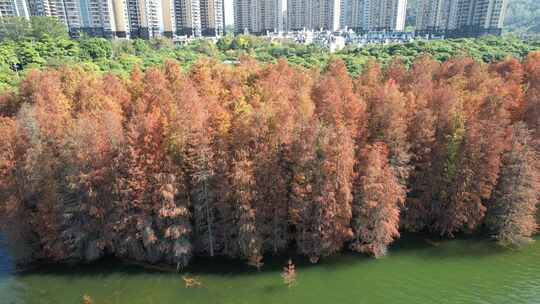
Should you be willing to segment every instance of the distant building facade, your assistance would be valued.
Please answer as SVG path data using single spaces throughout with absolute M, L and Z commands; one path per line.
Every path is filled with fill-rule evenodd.
M 502 31 L 504 18 L 506 12 L 507 0 L 421 0 L 418 9 L 416 29 L 419 34 L 432 34 L 439 35 L 443 34 L 448 37 L 475 37 L 485 35 L 500 35 Z
M 457 27 L 455 35 L 460 36 L 478 36 L 491 34 L 496 35 L 501 35 L 507 4 L 507 0 L 460 0 L 458 6 L 458 12 Z
M 220 36 L 224 35 L 225 24 L 224 13 L 224 0 L 200 0 L 201 24 L 201 30 L 203 36 Z
M 79 22 L 79 27 L 76 27 L 75 24 L 71 24 L 70 28 L 72 32 L 76 30 L 88 35 L 93 36 L 111 38 L 129 38 L 129 27 L 127 6 L 125 0 L 80 0 L 78 9 L 80 18 Z
M 260 16 L 259 32 L 263 33 L 283 31 L 285 30 L 286 10 L 285 2 L 282 0 L 260 0 L 259 9 L 258 15 Z
M 244 33 L 259 34 L 264 34 L 271 32 L 281 31 L 285 30 L 286 11 L 285 0 L 234 0 L 234 25 L 235 33 L 240 34 Z
M 77 37 L 83 34 L 96 37 L 115 38 L 150 38 L 162 36 L 170 37 L 181 36 L 221 36 L 224 32 L 224 0 L 0 0 L 0 16 L 48 16 L 56 18 L 68 27 L 71 35 Z
M 257 15 L 258 9 L 257 9 L 259 1 L 257 0 L 234 0 L 234 29 L 235 33 L 258 33 L 259 29 L 258 25 L 258 21 L 259 17 L 255 15 Z
M 86 35 L 110 38 L 150 38 L 162 36 L 173 37 L 222 36 L 225 30 L 224 0 L 0 0 L 0 16 L 50 16 L 56 18 L 68 27 L 72 36 Z M 381 32 L 404 32 L 407 0 L 234 0 L 234 33 L 266 34 L 287 31 L 328 31 L 333 32 L 351 29 L 358 33 Z M 463 37 L 501 34 L 508 0 L 419 0 L 416 22 L 416 32 L 421 35 L 444 37 Z
M 312 0 L 287 0 L 287 29 L 292 31 L 296 31 L 304 29 L 313 29 L 311 16 L 313 11 Z
M 199 0 L 175 0 L 175 18 L 174 16 L 176 31 L 177 35 L 199 36 L 202 34 L 201 23 L 201 9 Z
M 341 19 L 341 30 L 346 28 L 361 32 L 378 31 L 403 31 L 405 26 L 406 9 L 407 5 L 407 0 L 342 0 Z
M 416 20 L 416 30 L 420 33 L 430 33 L 439 34 L 448 31 L 455 31 L 457 27 L 458 0 L 420 0 Z
M 334 31 L 339 30 L 344 19 L 341 14 L 347 9 L 341 7 L 348 4 L 342 0 L 287 0 L 287 11 L 286 18 L 288 26 L 287 27 L 288 30 L 300 30 L 304 29 L 313 30 L 327 30 Z
M 365 32 L 370 31 L 403 31 L 405 26 L 407 0 L 363 0 L 360 24 L 360 30 Z
M 26 0 L 0 0 L 0 17 L 20 17 L 29 18 L 30 14 L 29 8 Z

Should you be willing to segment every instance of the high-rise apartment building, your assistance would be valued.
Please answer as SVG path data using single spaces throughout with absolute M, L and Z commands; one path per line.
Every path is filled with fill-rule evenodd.
M 175 0 L 175 21 L 176 31 L 178 35 L 199 36 L 201 35 L 201 8 L 199 0 Z
M 143 6 L 138 4 L 142 1 L 138 0 L 126 0 L 127 2 L 128 21 L 128 25 L 130 33 L 130 37 L 136 38 L 134 37 L 144 38 L 148 37 L 148 32 L 147 27 L 143 26 L 141 21 L 144 14 Z
M 28 6 L 29 12 L 31 16 L 51 16 L 51 12 L 50 3 L 48 0 L 28 0 Z
M 340 18 L 341 10 L 341 0 L 312 0 L 313 9 L 312 10 L 312 20 L 311 25 L 313 29 L 320 29 L 334 31 L 339 30 L 340 26 L 341 16 Z
M 148 29 L 149 37 L 158 37 L 162 35 L 164 31 L 164 22 L 162 5 L 162 1 L 158 0 L 142 0 L 142 8 L 144 11 L 143 17 L 146 17 L 141 20 L 141 24 Z
M 30 14 L 28 6 L 26 0 L 0 0 L 0 17 L 20 17 L 29 18 Z
M 80 31 L 90 36 L 113 38 L 125 38 L 129 37 L 129 27 L 127 7 L 125 0 L 79 0 L 80 10 Z M 76 30 L 72 25 L 71 30 Z
M 364 12 L 363 14 L 364 18 L 362 23 L 362 30 L 367 31 L 403 31 L 405 26 L 406 9 L 407 1 L 405 0 L 364 0 L 363 8 Z
M 344 18 L 340 17 L 343 11 L 341 6 L 342 4 L 347 5 L 343 0 L 287 0 L 287 21 L 289 30 L 299 30 L 304 29 L 321 30 L 319 29 L 334 31 L 339 30 Z
M 458 0 L 420 0 L 416 20 L 416 31 L 419 33 L 437 33 L 441 34 L 447 31 L 454 31 L 457 26 Z
M 81 4 L 79 0 L 50 0 L 51 15 L 58 18 L 62 22 L 67 25 L 70 30 L 76 30 L 80 29 L 82 25 L 81 18 L 81 10 L 80 6 Z
M 282 31 L 284 30 L 284 23 L 286 11 L 285 5 L 283 0 L 259 0 L 258 12 L 258 16 L 260 19 L 258 32 L 262 33 Z
M 285 29 L 285 19 L 286 9 L 284 0 L 235 0 L 234 3 L 235 33 L 246 33 L 263 34 L 270 32 L 280 31 Z
M 507 0 L 459 0 L 458 4 L 457 21 L 457 27 L 456 36 L 478 36 L 490 34 L 500 35 L 502 30 L 504 18 L 506 12 Z
M 81 6 L 83 0 L 28 0 L 28 8 L 31 16 L 48 16 L 57 18 L 61 22 L 65 24 L 69 28 L 71 33 L 77 33 L 80 29 L 82 25 Z
M 162 34 L 163 36 L 171 38 L 174 37 L 174 33 L 177 32 L 176 23 L 174 22 L 176 17 L 174 0 L 161 0 L 161 11 L 163 23 Z
M 130 36 L 134 38 L 141 38 L 146 39 L 159 36 L 164 28 L 161 16 L 162 9 L 158 0 L 126 0 L 129 29 L 130 29 Z
M 0 16 L 47 16 L 54 17 L 67 26 L 72 36 L 86 35 L 110 38 L 150 38 L 160 36 L 172 37 L 178 35 L 200 36 L 201 34 L 215 36 L 224 34 L 224 0 L 0 0 Z
M 200 9 L 201 31 L 203 36 L 220 36 L 224 34 L 225 23 L 224 16 L 224 0 L 200 0 Z
M 343 0 L 341 4 L 342 5 L 341 16 L 341 29 L 346 29 L 344 28 L 357 30 L 362 27 L 362 21 L 367 17 L 366 12 L 364 9 L 364 0 Z
M 404 31 L 405 23 L 407 0 L 347 0 L 347 4 L 346 17 L 342 19 L 345 23 L 340 27 L 344 28 L 347 27 L 359 32 L 376 31 Z
M 258 0 L 234 0 L 234 23 L 235 33 L 258 33 L 258 16 L 256 16 L 258 11 Z
M 175 11 L 183 9 L 182 2 L 175 0 L 126 0 L 127 12 L 127 23 L 129 24 L 130 36 L 145 39 L 162 36 L 173 37 L 178 30 L 177 25 L 179 25 L 177 12 Z
M 312 29 L 312 20 L 311 16 L 313 11 L 312 0 L 287 0 L 287 26 L 288 30 L 293 30 Z
M 506 8 L 507 0 L 422 0 L 418 9 L 417 20 L 417 31 L 421 33 L 427 33 L 444 34 L 451 37 L 478 36 L 489 34 L 499 35 L 501 34 Z
M 120 38 L 129 37 L 129 21 L 126 0 L 28 0 L 28 7 L 30 15 L 35 16 L 45 16 L 54 17 L 67 26 L 72 36 L 78 36 L 82 33 L 92 36 L 111 38 Z M 20 2 L 26 0 L 16 0 Z

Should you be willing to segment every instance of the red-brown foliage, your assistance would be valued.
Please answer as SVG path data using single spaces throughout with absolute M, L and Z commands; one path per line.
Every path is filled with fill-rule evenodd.
M 11 227 L 22 240 L 31 245 L 33 258 L 56 260 L 94 260 L 106 254 L 154 263 L 163 262 L 185 266 L 193 255 L 239 257 L 259 268 L 266 253 L 280 254 L 292 246 L 314 262 L 348 247 L 377 257 L 385 254 L 390 243 L 403 231 L 425 231 L 450 236 L 486 225 L 505 243 L 529 237 L 537 225 L 532 214 L 538 200 L 535 161 L 540 135 L 540 54 L 532 53 L 523 63 L 512 59 L 487 65 L 465 58 L 456 58 L 440 64 L 427 57 L 419 57 L 408 70 L 398 59 L 384 69 L 370 61 L 356 79 L 351 79 L 342 61 L 332 61 L 322 73 L 289 66 L 284 60 L 264 66 L 245 56 L 236 67 L 202 59 L 186 73 L 174 62 L 144 72 L 136 68 L 127 80 L 73 68 L 29 72 L 17 91 L 0 97 L 0 205 L 4 223 L 20 223 Z M 526 174 L 511 178 L 518 171 Z
M 353 221 L 354 239 L 351 245 L 352 249 L 359 252 L 364 252 L 376 257 L 380 257 L 386 255 L 387 247 L 395 238 L 399 237 L 399 233 L 398 229 L 400 208 L 404 201 L 405 190 L 399 183 L 394 171 L 389 164 L 387 147 L 382 143 L 377 143 L 366 147 L 362 153 L 362 161 L 360 166 L 361 174 L 353 206 L 354 217 Z
M 503 155 L 503 162 L 504 166 L 488 210 L 489 210 L 487 222 L 496 239 L 503 245 L 519 246 L 531 240 L 532 234 L 536 232 L 538 225 L 536 221 L 536 214 L 538 202 L 538 193 L 540 189 L 540 181 L 538 153 L 535 151 L 530 133 L 522 122 L 513 126 L 512 131 L 509 150 Z

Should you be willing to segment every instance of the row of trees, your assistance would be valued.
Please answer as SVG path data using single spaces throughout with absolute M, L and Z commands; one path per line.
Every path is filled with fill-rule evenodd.
M 173 61 L 143 73 L 135 69 L 128 80 L 89 73 L 79 68 L 33 71 L 21 83 L 17 93 L 5 94 L 0 100 L 0 200 L 8 234 L 32 245 L 34 258 L 92 260 L 107 254 L 154 263 L 161 261 L 185 266 L 194 255 L 235 257 L 259 268 L 265 253 L 277 254 L 291 247 L 314 262 L 347 248 L 377 257 L 385 255 L 389 246 L 403 231 L 424 232 L 451 237 L 461 232 L 486 231 L 504 244 L 523 244 L 536 230 L 536 208 L 540 187 L 537 152 L 540 135 L 540 53 L 531 53 L 523 63 L 513 59 L 487 65 L 462 57 L 442 63 L 420 56 L 408 70 L 397 60 L 384 69 L 371 61 L 362 74 L 352 79 L 342 61 L 332 61 L 323 72 L 292 67 L 284 61 L 264 66 L 246 57 L 235 67 L 209 60 L 196 63 L 186 74 Z

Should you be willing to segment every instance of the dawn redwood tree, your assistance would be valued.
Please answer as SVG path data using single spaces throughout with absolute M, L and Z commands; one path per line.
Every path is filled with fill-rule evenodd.
M 15 163 L 15 142 L 17 134 L 17 123 L 14 119 L 7 117 L 0 117 L 0 142 L 1 140 L 0 149 L 0 186 L 2 197 L 2 203 L 6 202 L 8 194 L 14 189 L 13 178 Z
M 433 108 L 435 103 L 441 101 L 445 96 L 438 96 L 440 91 L 433 79 L 435 74 L 439 68 L 439 64 L 429 57 L 424 56 L 415 60 L 408 74 L 402 78 L 401 87 L 407 99 L 407 117 L 408 122 L 407 133 L 407 139 L 410 144 L 411 160 L 410 158 L 411 172 L 408 183 L 408 193 L 406 202 L 402 211 L 400 223 L 405 230 L 419 231 L 427 227 L 430 219 L 431 194 L 433 191 L 430 171 L 432 171 L 434 146 L 436 142 L 436 129 L 437 117 Z
M 398 57 L 394 57 L 384 71 L 384 80 L 387 81 L 391 79 L 396 82 L 401 84 L 406 78 L 408 74 L 408 72 L 403 62 L 402 58 Z
M 61 192 L 66 186 L 64 167 L 61 160 L 57 156 L 61 153 L 62 141 L 71 122 L 71 117 L 70 113 L 72 104 L 63 92 L 61 79 L 58 71 L 51 71 L 39 72 L 35 71 L 21 85 L 20 97 L 23 103 L 17 117 L 18 125 L 16 179 L 21 207 L 29 214 L 28 219 L 35 237 L 38 241 L 36 255 L 54 260 L 62 260 L 72 255 L 68 244 L 64 243 L 59 237 L 64 229 L 63 202 Z
M 432 58 L 431 56 L 423 55 L 415 59 L 406 76 L 407 77 L 402 77 L 400 84 L 401 89 L 405 91 L 410 91 L 417 96 L 423 95 L 428 96 L 432 93 L 432 89 L 436 86 L 435 78 L 437 73 L 441 68 L 440 63 Z
M 464 139 L 465 129 L 463 115 L 459 108 L 459 103 L 457 97 L 447 87 L 441 91 L 440 102 L 436 104 L 439 108 L 437 115 L 436 141 L 433 148 L 431 168 L 425 176 L 424 182 L 426 188 L 431 190 L 419 193 L 419 201 L 427 205 L 427 211 L 422 214 L 428 217 L 424 219 L 428 229 L 432 232 L 440 233 L 442 225 L 439 221 L 445 216 L 450 214 L 445 212 L 451 193 L 451 188 L 457 178 L 459 157 L 462 147 Z
M 533 234 L 537 231 L 538 225 L 536 219 L 540 185 L 538 154 L 535 150 L 531 135 L 525 124 L 519 123 L 512 127 L 509 150 L 504 153 L 501 174 L 488 209 L 486 224 L 500 244 L 504 246 L 520 246 L 530 241 Z
M 166 152 L 166 138 L 164 138 L 164 124 L 157 108 L 150 112 L 133 115 L 133 120 L 128 123 L 126 134 L 126 143 L 117 160 L 117 177 L 116 194 L 119 198 L 114 215 L 114 229 L 117 233 L 115 246 L 118 255 L 151 262 L 157 262 L 162 259 L 175 263 L 181 266 L 186 265 L 191 255 L 191 245 L 189 240 L 191 235 L 191 229 L 187 199 L 181 194 L 177 181 L 181 177 Z
M 435 143 L 436 117 L 427 102 L 418 96 L 415 101 L 415 110 L 408 129 L 408 139 L 411 145 L 411 162 L 412 170 L 408 185 L 409 191 L 402 215 L 401 219 L 401 223 L 406 230 L 419 231 L 425 228 L 429 220 L 430 206 L 431 202 L 428 196 L 434 190 L 431 188 L 430 173 L 433 163 L 433 148 Z
M 110 246 L 112 239 L 112 235 L 107 215 L 111 212 L 113 204 L 111 197 L 113 191 L 114 179 L 113 159 L 118 155 L 120 147 L 123 143 L 123 114 L 121 109 L 122 101 L 116 98 L 123 90 L 115 93 L 107 92 L 105 80 L 115 81 L 109 77 L 104 78 L 85 73 L 80 69 L 69 69 L 63 68 L 61 72 L 62 86 L 66 96 L 72 103 L 73 118 L 62 142 L 62 149 L 59 159 L 65 163 L 64 172 L 67 185 L 60 193 L 64 203 L 63 212 L 67 215 L 60 238 L 66 244 L 70 244 L 70 257 L 90 261 L 101 257 Z
M 366 100 L 366 101 L 378 91 L 384 78 L 383 72 L 379 63 L 374 60 L 369 60 L 364 67 L 362 72 L 355 80 L 355 92 L 359 95 L 361 99 Z
M 258 230 L 262 240 L 263 251 L 277 254 L 286 249 L 289 242 L 290 236 L 289 227 L 290 223 L 289 214 L 289 197 L 288 186 L 290 182 L 290 173 L 289 164 L 285 157 L 285 153 L 280 146 L 274 147 L 266 143 L 259 146 L 256 152 L 254 164 L 254 168 L 256 192 L 254 199 L 254 206 L 256 209 L 256 221 Z
M 352 220 L 353 236 L 351 248 L 356 251 L 366 253 L 375 257 L 381 257 L 386 255 L 388 245 L 400 235 L 398 230 L 400 209 L 404 201 L 405 192 L 389 163 L 388 151 L 384 143 L 379 142 L 368 146 L 363 150 L 360 168 L 361 173 L 355 194 L 353 205 L 353 216 Z
M 254 172 L 253 171 L 253 163 L 248 157 L 245 151 L 239 150 L 233 161 L 230 179 L 231 188 L 230 198 L 231 208 L 235 231 L 230 231 L 230 235 L 235 236 L 232 241 L 237 244 L 232 246 L 238 248 L 238 252 L 241 257 L 247 260 L 249 265 L 259 268 L 262 266 L 262 240 L 256 225 L 256 211 L 253 204 L 256 193 Z
M 8 117 L 12 117 L 16 116 L 16 115 L 19 110 L 21 104 L 20 103 L 20 97 L 19 99 L 17 95 L 12 92 L 7 92 L 0 94 L 0 116 Z
M 390 81 L 378 88 L 380 89 L 367 99 L 369 116 L 368 120 L 369 138 L 369 142 L 376 142 L 381 141 L 385 143 L 388 148 L 390 164 L 399 180 L 400 184 L 406 187 L 411 169 L 410 162 L 411 157 L 410 148 L 410 144 L 407 137 L 408 119 L 406 111 L 406 106 L 405 99 L 398 86 L 394 81 Z
M 365 135 L 366 122 L 365 111 L 365 106 L 362 100 L 355 94 L 352 80 L 348 74 L 344 62 L 340 60 L 329 62 L 327 69 L 318 81 L 313 90 L 313 102 L 315 103 L 317 115 L 326 123 L 334 125 L 341 125 L 347 128 L 356 139 L 361 140 Z
M 524 82 L 525 72 L 522 64 L 514 58 L 508 58 L 501 62 L 493 63 L 489 66 L 489 71 L 495 75 L 500 77 L 504 84 L 499 87 L 500 94 L 501 98 L 505 99 L 505 106 L 512 123 L 523 119 L 525 108 L 525 95 L 522 87 Z
M 193 210 L 194 237 L 196 250 L 207 253 L 211 258 L 216 254 L 217 246 L 216 231 L 219 227 L 216 222 L 215 208 L 215 204 L 217 200 L 217 195 L 215 187 L 216 179 L 215 165 L 216 165 L 215 155 L 207 134 L 203 132 L 195 134 L 187 151 L 188 161 L 189 186 L 191 202 Z
M 122 113 L 124 120 L 130 116 L 126 113 L 130 108 L 132 100 L 132 96 L 129 91 L 128 86 L 123 80 L 118 77 L 111 74 L 105 74 L 103 78 L 101 87 L 103 96 L 106 96 L 115 103 L 118 108 Z
M 214 131 L 210 126 L 208 111 L 208 101 L 201 98 L 193 82 L 182 71 L 180 66 L 172 61 L 167 61 L 164 67 L 164 75 L 168 82 L 169 91 L 173 94 L 172 98 L 171 111 L 167 114 L 170 125 L 168 130 L 169 146 L 168 150 L 176 167 L 183 171 L 182 180 L 176 181 L 183 186 L 190 203 L 192 214 L 194 250 L 199 253 L 205 253 L 214 257 L 217 247 L 215 233 L 217 229 L 215 221 L 215 205 L 216 201 L 215 170 L 216 161 L 214 157 L 213 141 Z
M 16 208 L 18 207 L 15 177 L 16 155 L 15 145 L 17 136 L 17 121 L 11 118 L 0 116 L 0 219 L 0 229 L 6 229 L 8 224 L 7 221 L 16 212 Z
M 502 145 L 508 122 L 506 107 L 507 99 L 499 97 L 502 83 L 498 77 L 486 77 L 486 68 L 466 59 L 458 59 L 443 64 L 435 76 L 438 81 L 438 89 L 434 91 L 433 105 L 432 109 L 436 117 L 435 140 L 431 150 L 431 167 L 423 184 L 430 190 L 420 195 L 418 201 L 427 206 L 419 210 L 427 211 L 427 217 L 419 216 L 426 221 L 414 229 L 418 230 L 426 224 L 430 231 L 452 236 L 457 231 L 471 231 L 482 221 L 485 211 L 483 201 L 489 199 L 498 174 Z M 417 196 L 418 191 L 413 189 L 412 195 Z
M 167 82 L 163 74 L 157 70 L 151 70 L 144 75 L 144 90 L 134 106 L 132 116 L 126 125 L 126 142 L 117 160 L 117 176 L 116 194 L 119 198 L 115 208 L 114 229 L 117 233 L 115 246 L 118 255 L 151 262 L 163 260 L 185 267 L 191 256 L 192 252 L 190 239 L 191 231 L 189 204 L 182 181 L 184 177 L 184 171 L 175 165 L 169 152 L 171 140 L 169 136 L 170 114 L 175 111 L 174 96 L 167 87 Z
M 293 90 L 297 78 L 301 77 L 301 73 L 292 68 L 284 61 L 280 60 L 274 65 L 270 65 L 259 74 L 257 81 L 254 85 L 255 93 L 250 101 L 254 111 L 250 126 L 253 136 L 253 162 L 257 188 L 254 204 L 257 211 L 256 216 L 258 230 L 263 240 L 263 250 L 277 254 L 286 248 L 290 239 L 289 228 L 290 222 L 288 214 L 289 208 L 289 196 L 288 187 L 291 176 L 290 164 L 287 154 L 292 143 L 302 115 L 302 102 L 311 102 L 309 100 L 298 98 L 302 91 Z M 303 84 L 310 86 L 309 82 Z
M 527 58 L 523 64 L 525 72 L 525 85 L 526 89 L 525 98 L 525 111 L 523 119 L 527 124 L 529 129 L 533 131 L 532 137 L 538 141 L 540 138 L 540 67 L 539 69 L 540 61 L 540 52 L 534 52 L 529 54 Z M 540 145 L 536 147 L 539 149 Z
M 465 125 L 466 129 L 463 142 L 458 158 L 456 178 L 451 186 L 452 193 L 445 207 L 443 218 L 439 220 L 441 233 L 451 235 L 462 229 L 470 231 L 476 228 L 484 218 L 486 208 L 485 201 L 489 199 L 496 184 L 500 169 L 501 157 L 504 147 L 504 140 L 507 134 L 508 116 L 502 99 L 495 96 L 487 96 L 481 106 L 476 118 L 471 120 Z
M 65 226 L 61 237 L 63 242 L 71 245 L 73 252 L 71 257 L 92 261 L 104 255 L 105 249 L 109 247 L 112 236 L 108 216 L 112 210 L 113 202 L 111 195 L 115 180 L 113 160 L 118 155 L 119 149 L 123 142 L 122 116 L 117 113 L 105 111 L 81 114 L 73 123 L 71 128 L 67 133 L 63 145 L 62 158 L 65 162 L 67 189 L 62 193 L 65 211 L 70 214 L 69 221 Z
M 291 204 L 292 219 L 295 226 L 297 247 L 300 253 L 309 257 L 311 261 L 315 263 L 322 257 L 328 256 L 340 250 L 352 235 L 350 227 L 351 216 L 352 186 L 352 178 L 354 162 L 354 148 L 350 135 L 332 126 L 325 126 L 315 119 L 304 130 L 299 136 L 298 141 L 294 144 L 292 153 L 294 157 Z

